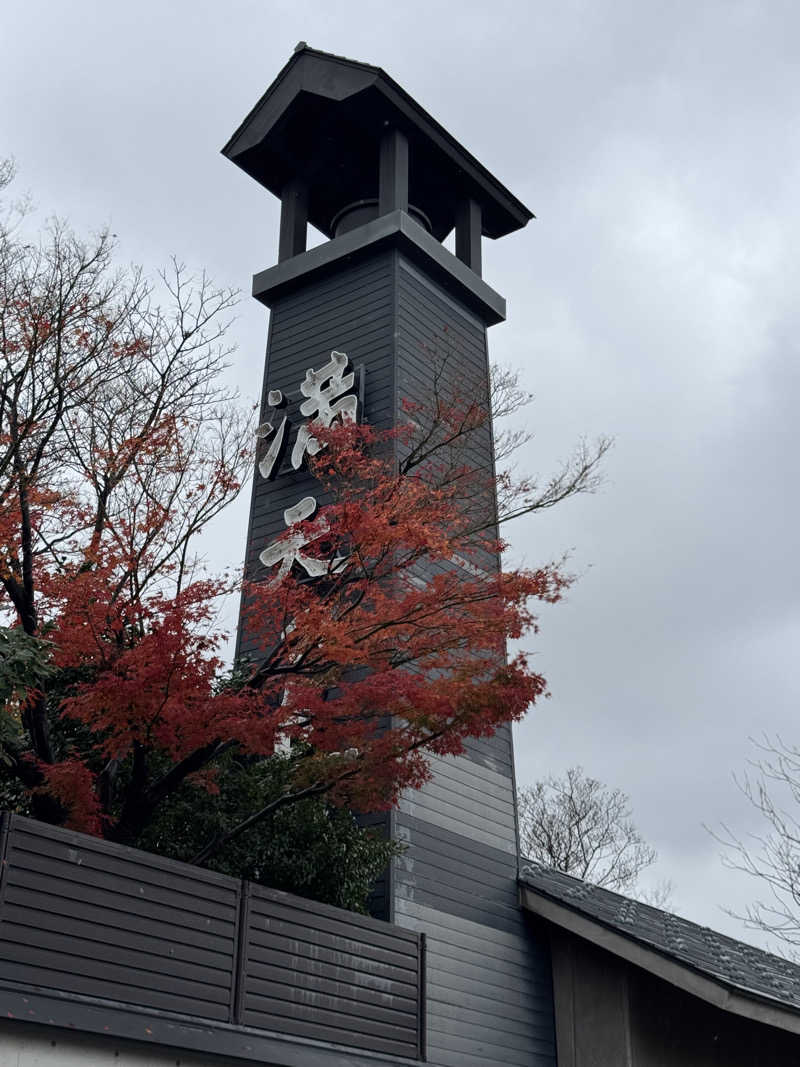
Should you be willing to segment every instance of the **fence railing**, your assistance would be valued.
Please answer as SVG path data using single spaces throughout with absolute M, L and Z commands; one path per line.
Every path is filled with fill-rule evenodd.
M 252 1027 L 275 1033 L 408 1058 L 423 1058 L 423 947 L 420 935 L 377 920 L 15 815 L 3 814 L 0 835 L 0 982 L 30 986 L 213 1022 Z

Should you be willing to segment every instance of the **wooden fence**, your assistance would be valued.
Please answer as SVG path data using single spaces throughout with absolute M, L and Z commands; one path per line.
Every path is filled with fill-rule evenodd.
M 407 1058 L 423 1058 L 423 943 L 419 935 L 380 921 L 14 815 L 3 814 L 0 835 L 0 983 L 30 986 L 219 1023 L 237 1025 Z

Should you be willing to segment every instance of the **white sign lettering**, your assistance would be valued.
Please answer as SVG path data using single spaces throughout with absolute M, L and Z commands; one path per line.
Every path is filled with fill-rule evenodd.
M 315 456 L 324 447 L 315 436 L 315 430 L 330 427 L 337 419 L 343 422 L 356 422 L 358 415 L 358 397 L 351 392 L 355 381 L 355 372 L 348 370 L 347 354 L 333 350 L 327 364 L 316 370 L 308 368 L 299 390 L 305 398 L 300 405 L 300 414 L 311 419 L 300 426 L 291 455 L 291 465 L 294 470 L 299 470 L 306 455 Z M 347 557 L 336 556 L 331 560 L 314 559 L 303 551 L 306 545 L 325 536 L 330 529 L 324 521 L 307 534 L 295 529 L 289 536 L 274 541 L 260 553 L 259 558 L 263 566 L 279 568 L 271 584 L 279 584 L 290 572 L 295 563 L 311 578 L 339 572 L 347 562 Z M 266 479 L 272 476 L 279 458 L 287 431 L 288 415 L 284 414 L 280 423 L 276 419 L 263 422 L 256 431 L 256 437 L 270 443 L 258 464 L 259 473 Z M 308 496 L 283 512 L 285 524 L 288 528 L 313 517 L 318 503 L 314 497 Z M 276 409 L 284 405 L 284 396 L 280 390 L 270 390 L 267 395 L 267 406 Z
M 258 467 L 262 477 L 267 478 L 271 476 L 283 442 L 288 417 L 285 414 L 276 432 L 272 422 L 264 422 L 256 429 L 256 436 L 261 439 L 268 439 L 274 432 L 274 436 L 267 451 L 260 461 Z M 283 395 L 280 390 L 270 390 L 267 399 L 268 405 L 274 408 L 283 403 Z
M 312 421 L 301 426 L 291 457 L 292 466 L 296 471 L 300 467 L 306 452 L 313 456 L 322 449 L 313 432 L 315 427 L 329 428 L 336 419 L 354 422 L 357 416 L 358 397 L 354 395 L 346 395 L 353 386 L 355 377 L 353 372 L 345 374 L 348 362 L 347 354 L 332 350 L 330 361 L 318 370 L 308 369 L 299 390 L 307 398 L 300 406 L 300 413 L 305 416 L 313 416 Z
M 337 573 L 347 563 L 347 557 L 336 556 L 331 560 L 321 560 L 310 557 L 303 550 L 306 545 L 330 532 L 327 523 L 321 521 L 309 535 L 300 530 L 294 530 L 289 536 L 276 540 L 260 553 L 259 558 L 262 564 L 269 567 L 280 564 L 278 572 L 273 579 L 273 584 L 280 584 L 289 573 L 296 562 L 310 577 L 320 577 L 326 574 Z M 290 528 L 307 519 L 312 518 L 316 510 L 317 504 L 315 497 L 308 496 L 283 512 L 285 525 Z

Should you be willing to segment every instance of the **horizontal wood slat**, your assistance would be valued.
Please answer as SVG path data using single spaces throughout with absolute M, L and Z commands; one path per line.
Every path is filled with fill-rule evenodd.
M 488 1067 L 503 1064 L 552 1064 L 554 1060 L 551 985 L 546 945 L 539 944 L 521 915 L 510 908 L 504 909 L 508 920 L 502 929 L 403 899 L 397 903 L 398 920 L 402 925 L 426 931 L 428 1061 L 438 1067 L 459 1063 L 471 1064 L 480 1062 Z
M 298 925 L 286 923 L 279 919 L 272 919 L 266 928 L 249 923 L 248 938 L 253 945 L 266 951 L 278 943 L 291 945 L 290 952 L 302 951 L 302 946 L 308 944 L 312 946 L 314 958 L 321 958 L 319 953 L 328 952 L 341 959 L 346 958 L 353 960 L 353 966 L 357 968 L 363 963 L 377 962 L 382 967 L 391 967 L 396 974 L 405 978 L 414 973 L 408 966 L 408 957 L 386 951 L 377 946 L 370 946 L 368 956 L 362 956 L 367 947 L 362 942 L 343 936 L 320 931 L 306 930 Z
M 352 990 L 349 995 L 357 1002 L 382 1004 L 384 998 L 392 1010 L 402 1010 L 406 1012 L 417 1012 L 416 986 L 406 985 L 407 993 L 385 991 L 385 978 L 360 973 L 352 968 L 330 965 L 325 961 L 317 959 L 311 960 L 291 955 L 289 962 L 277 957 L 273 965 L 250 961 L 249 972 L 253 980 L 263 980 L 282 983 L 285 979 L 286 966 L 291 966 L 295 973 L 295 983 L 298 988 L 318 989 L 329 994 L 348 985 Z M 397 983 L 399 991 L 403 989 L 402 983 Z
M 97 890 L 102 894 L 110 893 L 139 900 L 146 905 L 151 905 L 169 910 L 176 909 L 194 916 L 202 923 L 209 919 L 216 924 L 232 924 L 235 916 L 235 895 L 229 902 L 223 903 L 201 898 L 191 892 L 190 885 L 185 891 L 175 890 L 166 890 L 150 885 L 144 880 L 137 877 L 137 871 L 129 865 L 126 870 L 112 871 L 99 869 L 90 862 L 71 863 L 58 856 L 42 856 L 19 848 L 15 862 L 27 871 L 42 878 L 44 885 L 52 878 Z
M 188 907 L 170 906 L 117 892 L 113 887 L 98 887 L 82 882 L 70 870 L 72 877 L 62 878 L 53 874 L 43 874 L 35 870 L 26 870 L 18 864 L 9 873 L 9 893 L 19 888 L 25 901 L 35 906 L 40 897 L 49 897 L 48 906 L 59 914 L 63 908 L 66 916 L 78 899 L 91 905 L 99 921 L 115 927 L 117 913 L 129 913 L 147 921 L 160 921 L 172 929 L 174 936 L 180 940 L 185 929 L 203 934 L 216 934 L 229 944 L 232 920 L 221 918 L 216 923 L 213 916 L 197 915 Z
M 382 923 L 366 925 L 363 921 L 367 917 L 356 915 L 351 916 L 338 910 L 322 911 L 324 905 L 296 898 L 290 903 L 286 894 L 275 893 L 275 899 L 263 896 L 264 887 L 254 886 L 251 898 L 251 929 L 265 928 L 263 924 L 256 926 L 259 917 L 271 927 L 277 923 L 298 927 L 302 940 L 307 940 L 310 933 L 316 941 L 316 933 L 327 934 L 347 940 L 350 951 L 358 953 L 362 947 L 377 948 L 391 954 L 398 966 L 406 962 L 404 956 L 416 960 L 416 943 L 406 930 L 397 930 Z
M 319 1022 L 313 1017 L 307 1018 L 294 1018 L 282 1013 L 273 1015 L 263 1010 L 245 1012 L 242 1021 L 247 1025 L 289 1034 L 318 1041 L 351 1046 L 376 1052 L 399 1055 L 405 1057 L 414 1057 L 415 1053 L 406 1041 L 397 1041 L 373 1035 L 358 1034 L 347 1028 Z
M 41 988 L 71 997 L 118 1001 L 118 1005 L 195 1017 L 198 1021 L 241 1024 L 301 1038 L 409 1058 L 418 1056 L 420 1037 L 420 936 L 414 931 L 279 892 L 14 815 L 5 815 L 6 851 L 0 884 L 0 982 Z
M 141 1006 L 226 1021 L 230 1020 L 239 888 L 239 881 L 14 815 L 10 818 L 0 939 L 0 976 L 83 996 L 99 996 Z
M 402 968 L 392 959 L 377 949 L 367 958 L 355 955 L 342 944 L 334 939 L 310 938 L 304 941 L 285 936 L 280 929 L 271 929 L 268 935 L 264 936 L 250 928 L 249 936 L 253 944 L 263 949 L 269 948 L 276 952 L 282 952 L 292 960 L 298 958 L 316 961 L 324 959 L 325 963 L 335 967 L 348 967 L 361 974 L 377 976 L 384 976 L 388 967 L 392 968 L 393 980 L 399 984 L 413 984 L 411 977 L 415 972 L 406 967 Z
M 128 850 L 118 845 L 119 853 L 109 851 L 108 842 L 92 838 L 85 838 L 79 844 L 80 852 L 76 851 L 72 837 L 61 843 L 52 833 L 55 828 L 33 822 L 29 832 L 15 836 L 15 848 L 41 856 L 48 860 L 55 858 L 66 859 L 85 869 L 89 868 L 125 877 L 129 876 L 130 864 L 126 857 Z M 183 897 L 188 894 L 196 896 L 201 902 L 214 901 L 235 909 L 234 895 L 229 884 L 219 882 L 220 876 L 201 868 L 192 868 L 192 878 L 188 879 L 183 869 L 169 869 L 169 860 L 135 850 L 136 868 L 136 883 L 178 893 Z M 141 862 L 140 855 L 157 862 Z
M 83 936 L 113 944 L 119 930 L 128 931 L 130 945 L 153 951 L 153 944 L 163 946 L 161 953 L 198 962 L 200 958 L 208 958 L 217 966 L 229 952 L 229 938 L 215 934 L 203 928 L 193 929 L 181 926 L 179 940 L 172 921 L 162 922 L 148 914 L 138 914 L 130 909 L 109 909 L 104 916 L 86 895 L 80 900 L 67 898 L 58 894 L 58 881 L 53 881 L 52 890 L 38 891 L 34 903 L 24 883 L 29 880 L 23 871 L 15 870 L 14 876 L 19 885 L 9 885 L 5 895 L 6 907 L 4 913 L 11 918 L 13 907 L 20 909 L 14 915 L 19 923 L 25 925 L 34 924 L 48 928 L 63 929 L 65 921 Z
M 269 1028 L 280 1015 L 288 1032 L 372 1050 L 416 1057 L 419 1045 L 419 994 L 420 942 L 417 934 L 365 917 L 347 916 L 340 911 L 254 885 L 249 899 L 247 952 L 243 997 L 245 1022 Z M 282 971 L 285 981 L 277 983 L 272 978 Z

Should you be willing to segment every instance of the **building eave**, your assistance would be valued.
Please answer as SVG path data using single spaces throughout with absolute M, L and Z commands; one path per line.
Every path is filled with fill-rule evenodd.
M 753 991 L 742 989 L 722 979 L 715 978 L 640 941 L 623 935 L 600 920 L 591 917 L 520 881 L 520 900 L 522 907 L 531 914 L 612 954 L 619 958 L 724 1011 L 800 1035 L 800 1012 L 783 1002 Z

